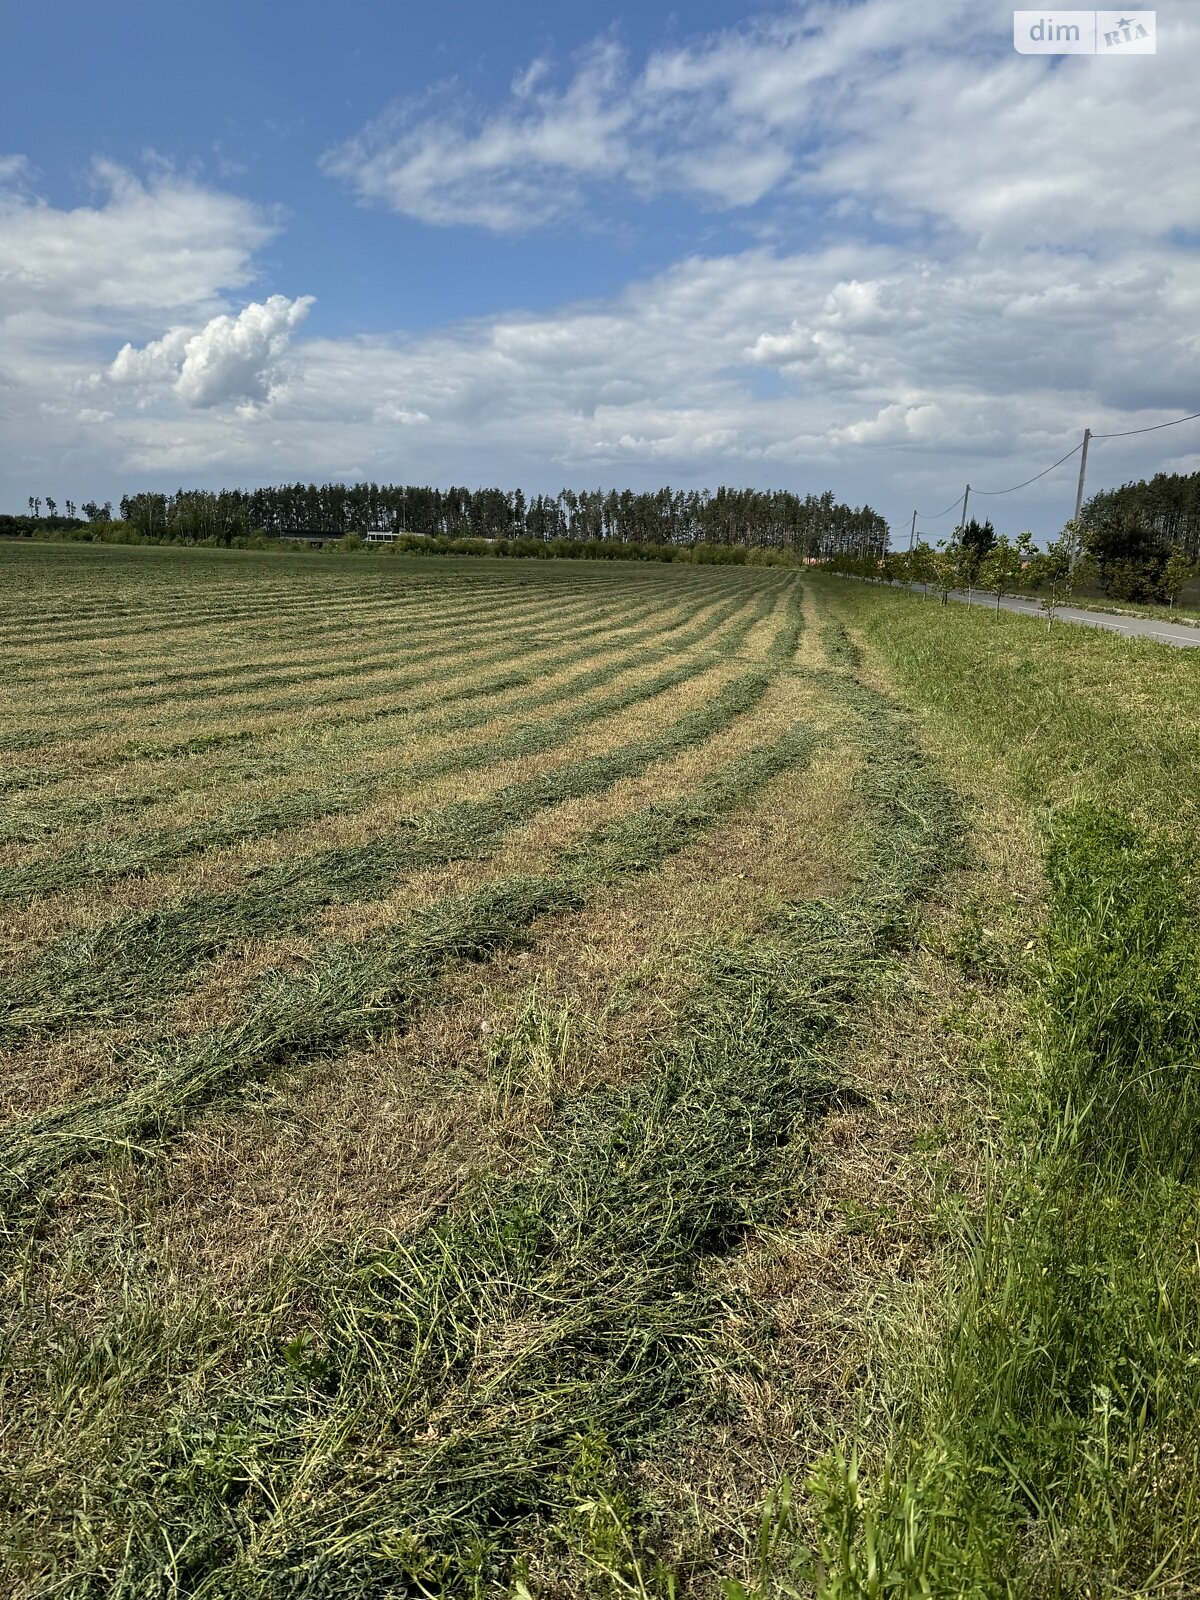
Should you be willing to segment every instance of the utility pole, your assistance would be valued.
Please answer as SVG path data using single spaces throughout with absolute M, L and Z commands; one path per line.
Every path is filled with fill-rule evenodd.
M 1071 541 L 1069 565 L 1072 574 L 1074 570 L 1079 542 L 1078 527 L 1082 508 L 1089 443 L 1091 436 L 1090 428 L 1085 428 L 1083 437 L 1074 516 L 1076 531 Z
M 915 524 L 917 517 L 917 511 L 914 509 L 910 531 L 910 538 L 908 548 L 909 553 L 913 551 L 915 535 Z
M 966 518 L 968 501 L 971 487 L 968 482 L 965 489 L 960 524 L 960 529 L 965 529 L 966 525 Z
M 1083 438 L 1074 517 L 1075 522 L 1080 520 L 1083 500 L 1088 451 L 1091 434 L 1090 428 L 1085 428 Z

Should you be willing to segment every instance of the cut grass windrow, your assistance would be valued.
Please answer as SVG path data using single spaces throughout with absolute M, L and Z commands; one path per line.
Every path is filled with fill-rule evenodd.
M 22 635 L 23 650 L 14 651 L 13 682 L 23 686 L 34 675 L 53 671 L 54 683 L 65 688 L 90 685 L 101 677 L 105 684 L 130 689 L 139 679 L 125 674 L 142 674 L 148 687 L 156 678 L 178 673 L 203 677 L 214 669 L 195 653 L 199 644 L 212 643 L 207 627 L 222 620 L 220 611 L 200 610 L 181 601 L 156 609 L 176 622 L 195 617 L 195 637 L 142 650 L 140 624 L 148 619 L 145 608 L 126 619 L 126 633 L 118 636 L 121 648 L 93 648 L 83 657 L 45 650 L 38 614 L 29 614 Z M 380 630 L 403 629 L 435 612 L 453 616 L 468 608 L 477 612 L 484 597 L 474 592 L 438 596 L 429 590 L 397 589 L 394 595 L 343 594 L 324 598 L 310 597 L 299 606 L 289 605 L 284 595 L 266 595 L 259 611 L 280 626 L 305 650 L 322 648 L 330 622 L 343 624 L 335 632 L 371 636 Z M 252 646 L 259 643 L 258 631 L 232 643 L 244 667 L 259 666 Z M 315 621 L 320 632 L 309 642 L 309 623 Z M 288 664 L 290 652 L 278 657 L 278 667 Z M 88 619 L 80 613 L 73 626 L 85 626 Z M 505 591 L 497 596 L 502 606 L 510 597 Z
M 658 1053 L 632 1088 L 584 1096 L 571 1104 L 523 1173 L 480 1177 L 444 1218 L 388 1246 L 320 1253 L 235 1352 L 205 1353 L 204 1398 L 116 1438 L 86 1523 L 72 1528 L 71 1596 L 230 1595 L 261 1600 L 510 1593 L 525 1557 L 566 1592 L 654 1593 L 637 1547 L 655 1538 L 655 1507 L 639 1503 L 636 1465 L 733 1400 L 706 1340 L 724 1307 L 705 1262 L 735 1244 L 748 1221 L 769 1218 L 781 1203 L 779 1154 L 836 1093 L 831 1042 L 953 849 L 958 814 L 888 701 L 836 671 L 823 683 L 855 715 L 865 750 L 863 792 L 877 828 L 858 889 L 832 902 L 794 905 L 761 940 L 711 955 L 680 1043 Z M 696 796 L 604 827 L 569 854 L 565 872 L 552 879 L 514 880 L 435 908 L 409 930 L 457 958 L 516 940 L 533 916 L 573 906 L 591 885 L 656 861 L 687 838 Z M 360 989 L 345 983 L 341 1033 L 404 1021 L 415 979 L 392 991 L 387 941 L 354 959 L 379 959 L 374 1020 L 363 1015 Z M 813 735 L 800 731 L 709 780 L 709 818 L 716 784 L 734 798 L 810 752 Z M 332 1047 L 310 987 L 291 979 L 275 995 L 293 994 L 304 1049 Z M 89 1113 L 98 1126 L 69 1128 L 98 1154 L 121 1116 L 98 1103 Z M 210 1058 L 200 1095 L 230 1081 Z M 405 972 L 433 978 L 410 947 Z
M 80 642 L 121 647 L 127 641 L 157 638 L 174 650 L 182 641 L 165 636 L 217 629 L 218 637 L 252 628 L 255 639 L 288 639 L 344 630 L 346 618 L 355 612 L 382 615 L 414 598 L 437 600 L 447 587 L 485 603 L 507 594 L 520 601 L 567 592 L 678 593 L 726 587 L 725 576 L 701 570 L 674 573 L 589 571 L 583 562 L 569 572 L 558 572 L 550 562 L 534 571 L 517 572 L 500 565 L 488 576 L 465 571 L 460 561 L 405 563 L 357 570 L 339 563 L 336 576 L 327 573 L 323 591 L 319 575 L 310 571 L 298 574 L 299 583 L 286 589 L 262 583 L 261 574 L 237 590 L 228 589 L 229 567 L 222 562 L 211 576 L 215 592 L 211 600 L 197 603 L 196 562 L 185 557 L 192 583 L 176 594 L 143 590 L 141 601 L 92 618 L 77 614 L 73 605 L 55 629 L 42 627 L 42 604 L 37 596 L 26 609 L 10 604 L 11 632 L 0 632 L 0 661 L 21 660 L 36 650 L 45 664 L 79 662 L 71 647 Z M 68 647 L 52 655 L 53 645 Z
M 580 620 L 596 620 L 596 609 L 582 605 L 553 612 L 494 607 L 484 612 L 461 609 L 452 614 L 425 613 L 418 628 L 409 620 L 388 619 L 382 626 L 361 624 L 356 616 L 348 620 L 345 632 L 320 653 L 308 654 L 298 649 L 288 657 L 241 663 L 229 671 L 181 672 L 126 684 L 113 683 L 111 676 L 101 685 L 81 684 L 70 697 L 49 697 L 37 708 L 40 715 L 51 717 L 69 716 L 100 699 L 110 717 L 166 704 L 182 706 L 217 695 L 233 701 L 262 690 L 307 689 L 339 677 L 368 676 L 406 663 L 408 658 L 433 644 L 443 648 L 474 639 L 487 640 L 502 629 L 534 632 L 540 637 L 559 628 L 569 628 Z M 354 638 L 356 630 L 370 626 L 370 645 Z
M 130 639 L 140 642 L 179 634 L 190 635 L 200 631 L 219 636 L 252 628 L 257 637 L 286 637 L 299 632 L 340 631 L 345 625 L 344 615 L 331 623 L 328 615 L 372 608 L 385 612 L 395 602 L 392 596 L 365 602 L 360 595 L 351 600 L 331 597 L 288 604 L 267 594 L 253 599 L 247 598 L 203 606 L 185 603 L 156 613 L 145 608 L 140 614 L 100 622 L 100 626 L 91 628 L 72 622 L 59 629 L 40 633 L 26 621 L 10 636 L 0 637 L 0 647 L 26 658 L 32 649 L 61 645 L 68 647 L 58 657 L 44 656 L 47 664 L 71 658 L 70 647 L 79 644 L 120 646 Z
M 8 684 L 21 687 L 53 677 L 54 688 L 86 692 L 98 686 L 107 694 L 119 696 L 143 690 L 162 692 L 190 684 L 221 683 L 257 672 L 284 672 L 298 666 L 297 657 L 329 655 L 357 636 L 373 649 L 382 637 L 453 625 L 465 616 L 489 617 L 498 610 L 533 609 L 539 604 L 534 597 L 501 590 L 481 612 L 481 596 L 441 599 L 432 607 L 427 592 L 401 593 L 391 602 L 370 606 L 353 600 L 322 610 L 322 630 L 313 641 L 302 626 L 293 631 L 285 654 L 262 656 L 260 644 L 214 666 L 210 657 L 211 641 L 200 635 L 193 657 L 174 651 L 164 656 L 120 652 L 68 666 L 36 655 L 21 669 L 14 668 L 5 676 Z M 574 599 L 580 611 L 595 616 L 599 610 L 593 598 L 563 595 L 558 608 Z M 610 596 L 612 607 L 628 602 L 627 594 Z M 327 623 L 340 619 L 335 638 L 330 638 Z
M 257 869 L 244 887 L 216 894 L 193 894 L 151 913 L 125 916 L 99 928 L 68 935 L 50 944 L 32 969 L 17 972 L 0 990 L 0 1038 L 11 1041 L 35 1032 L 137 1016 L 184 986 L 199 964 L 237 943 L 304 928 L 322 906 L 381 896 L 408 872 L 482 854 L 499 838 L 546 807 L 605 790 L 617 782 L 713 736 L 762 700 L 773 674 L 760 671 L 734 679 L 706 705 L 642 739 L 504 787 L 484 799 L 455 802 L 407 823 L 389 835 Z
M 168 621 L 157 624 L 144 606 L 139 612 L 136 627 L 99 641 L 64 634 L 62 643 L 89 645 L 88 664 L 81 667 L 78 649 L 50 650 L 25 626 L 20 630 L 21 648 L 0 652 L 0 664 L 20 673 L 33 669 L 44 674 L 64 667 L 69 675 L 143 670 L 162 659 L 192 661 L 198 653 L 244 648 L 251 639 L 257 648 L 269 643 L 309 649 L 354 630 L 386 629 L 399 616 L 424 614 L 444 603 L 445 576 L 440 583 L 413 587 L 409 579 L 391 593 L 333 592 L 323 601 L 310 600 L 300 609 L 264 601 L 251 617 L 231 619 L 225 611 L 213 608 L 189 614 L 186 607 L 166 606 Z M 462 585 L 457 576 L 452 586 L 460 606 L 486 611 L 506 605 L 518 610 L 533 605 L 579 604 L 594 611 L 598 602 L 646 600 L 662 605 L 723 592 L 721 586 L 695 581 L 666 586 L 614 581 L 591 593 L 588 586 L 535 583 L 519 580 L 493 585 Z M 183 637 L 159 639 L 163 631 Z M 231 620 L 239 631 L 230 633 Z
M 407 604 L 415 595 L 407 574 L 394 573 L 393 587 L 351 588 L 349 594 L 339 585 L 323 596 L 286 594 L 252 587 L 239 595 L 226 595 L 223 590 L 208 603 L 197 603 L 194 590 L 170 603 L 166 596 L 157 606 L 150 600 L 142 607 L 93 619 L 97 626 L 88 627 L 86 619 L 66 618 L 62 627 L 39 628 L 37 616 L 21 619 L 12 634 L 0 634 L 0 649 L 22 654 L 49 646 L 114 642 L 205 630 L 243 629 L 250 623 L 258 637 L 283 637 L 338 628 L 351 613 L 387 615 L 393 608 Z M 479 583 L 462 585 L 459 592 L 487 603 L 494 594 L 528 589 L 516 578 L 491 586 Z M 414 586 L 417 599 L 436 597 L 436 584 Z M 70 659 L 66 650 L 57 659 Z
M 272 720 L 262 726 L 224 730 L 210 728 L 175 739 L 158 736 L 133 738 L 117 749 L 56 757 L 52 765 L 26 766 L 0 776 L 0 792 L 46 786 L 76 776 L 142 761 L 181 759 L 276 737 L 287 728 Z M 419 671 L 372 686 L 362 698 L 376 698 L 383 702 L 364 712 L 343 713 L 340 708 L 346 696 L 338 694 L 315 698 L 294 709 L 302 713 L 306 727 L 317 727 L 328 723 L 351 727 L 480 694 L 496 693 L 515 682 L 526 682 L 535 672 L 529 669 L 524 675 L 508 672 L 455 688 L 456 675 L 429 689 L 430 672 Z M 462 653 L 462 671 L 470 677 L 483 668 L 530 658 L 527 641 L 509 639 L 495 650 Z M 658 631 L 651 620 L 637 631 L 643 614 L 624 612 L 617 622 L 605 621 L 576 631 L 573 640 L 589 642 L 633 628 L 632 638 L 653 637 Z M 408 692 L 414 687 L 424 691 L 416 696 Z M 72 733 L 71 744 L 79 742 Z
M 658 617 L 660 630 L 668 634 L 708 607 L 731 603 L 727 597 L 699 597 L 669 608 L 676 616 L 665 615 L 661 601 L 582 609 L 565 602 L 560 621 L 558 611 L 542 607 L 531 612 L 528 627 L 522 631 L 518 625 L 527 613 L 516 608 L 505 622 L 465 621 L 452 630 L 443 630 L 400 649 L 389 658 L 396 667 L 420 667 L 428 670 L 400 682 L 428 683 L 430 667 L 457 658 L 486 659 L 479 649 L 497 637 L 505 637 L 509 651 L 519 638 L 529 652 L 560 642 L 574 642 L 585 636 L 596 638 L 624 627 L 632 629 Z M 173 709 L 177 701 L 185 705 L 190 699 L 206 700 L 211 710 L 225 716 L 243 716 L 293 710 L 308 712 L 313 708 L 378 695 L 391 689 L 386 674 L 355 682 L 349 673 L 322 673 L 316 677 L 332 680 L 333 688 L 318 690 L 317 679 L 289 686 L 273 696 L 245 698 L 226 693 L 212 708 L 209 692 L 172 696 L 163 715 L 152 719 L 155 729 L 186 720 L 187 713 Z M 72 728 L 72 740 L 120 730 L 124 721 L 111 719 Z M 33 740 L 36 730 L 6 736 L 2 745 L 10 749 Z
M 588 629 L 583 643 L 564 653 L 539 654 L 539 670 L 488 679 L 485 684 L 455 690 L 452 679 L 434 694 L 408 697 L 388 715 L 371 716 L 354 744 L 354 756 L 393 748 L 392 717 L 410 720 L 417 711 L 466 699 L 468 704 L 422 723 L 422 735 L 463 732 L 488 723 L 499 714 L 516 714 L 577 696 L 657 655 L 665 635 L 676 653 L 704 642 L 714 659 L 734 653 L 766 608 L 763 601 L 725 633 L 725 623 L 746 608 L 737 601 L 712 613 L 685 634 L 675 632 L 689 617 L 663 627 L 653 625 L 615 635 L 623 652 L 568 678 L 497 707 L 495 698 L 506 690 L 541 681 L 581 660 L 595 660 L 595 643 Z M 284 754 L 273 755 L 262 748 L 222 766 L 219 774 L 190 762 L 184 774 L 188 781 L 168 789 L 160 779 L 152 788 L 97 801 L 68 803 L 52 809 L 43 803 L 27 811 L 13 807 L 0 826 L 0 842 L 39 839 L 63 828 L 95 827 L 123 812 L 140 812 L 172 793 L 211 786 L 218 776 L 224 786 L 240 777 L 273 778 L 329 765 L 336 753 L 329 743 L 311 739 L 301 746 L 293 742 Z M 104 876 L 100 857 L 123 852 L 135 863 L 140 842 L 146 840 L 146 865 L 272 831 L 272 826 L 292 825 L 291 820 L 259 826 L 252 818 L 249 830 L 241 832 L 235 815 L 228 813 L 187 830 L 162 830 L 158 837 L 168 842 L 160 854 L 152 835 L 83 849 L 73 846 L 72 858 L 81 870 L 75 883 Z M 394 775 L 364 775 L 341 796 L 330 793 L 327 811 L 318 810 L 324 790 L 290 797 L 280 803 L 284 812 L 295 803 L 300 821 L 350 808 L 382 787 L 433 774 L 411 767 Z M 0 870 L 0 904 L 29 897 L 20 885 L 22 871 L 31 884 L 42 864 L 32 869 Z M 365 724 L 350 718 L 339 720 L 338 730 L 361 730 Z M 32 892 L 44 893 L 65 885 L 53 880 L 53 867 L 45 884 Z M 113 877 L 145 869 L 136 864 L 112 871 Z M 182 843 L 185 832 L 202 841 L 193 847 Z M 181 842 L 178 851 L 169 843 L 172 835 Z M 678 681 L 697 668 L 694 660 Z M 512 654 L 525 654 L 523 644 Z
M 126 838 L 97 842 L 90 847 L 0 873 L 0 904 L 22 903 L 91 882 L 111 882 L 174 863 L 210 849 L 221 848 L 301 826 L 332 815 L 351 812 L 390 793 L 401 797 L 410 786 L 452 773 L 550 751 L 586 727 L 652 699 L 695 677 L 695 664 L 687 662 L 647 679 L 640 679 L 607 696 L 578 703 L 569 711 L 520 725 L 510 734 L 446 748 L 424 759 L 383 772 L 357 771 L 321 790 L 302 789 L 265 802 L 248 802 L 190 826 L 143 831 Z
M 157 702 L 163 709 L 150 718 L 135 707 L 117 707 L 104 716 L 88 722 L 70 722 L 70 742 L 119 733 L 130 726 L 160 730 L 192 720 L 202 706 L 210 723 L 279 711 L 308 711 L 311 707 L 369 698 L 393 691 L 399 682 L 428 682 L 431 671 L 441 663 L 458 659 L 495 638 L 505 639 L 507 648 L 512 649 L 514 628 L 512 620 L 492 622 L 486 626 L 474 621 L 390 654 L 386 667 L 358 677 L 340 668 L 314 674 L 309 682 L 283 683 L 281 691 L 272 696 L 244 695 L 240 690 L 219 696 L 214 708 L 212 691 L 205 687 L 172 695 L 168 700 Z M 52 715 L 52 737 L 44 727 L 25 726 L 0 737 L 0 750 L 17 751 L 60 742 L 57 714 Z M 533 648 L 545 641 L 539 624 L 522 638 L 527 648 Z M 396 669 L 423 669 L 419 674 L 397 679 Z
M 302 717 L 307 727 L 337 724 L 349 727 L 493 691 L 515 680 L 511 670 L 495 679 L 454 687 L 461 675 L 471 678 L 484 667 L 534 659 L 540 664 L 586 657 L 585 642 L 596 648 L 627 644 L 671 634 L 707 608 L 700 604 L 668 622 L 651 607 L 624 611 L 617 617 L 572 630 L 566 657 L 535 647 L 528 638 L 507 636 L 501 646 L 481 651 L 474 642 L 449 654 L 449 678 L 429 672 L 430 655 L 408 659 L 408 673 L 351 687 L 343 685 L 298 703 L 290 699 L 254 703 L 237 707 L 231 715 L 244 718 L 270 718 L 272 712 L 290 712 Z M 42 785 L 74 775 L 143 760 L 182 757 L 274 736 L 283 731 L 277 721 L 269 720 L 259 727 L 223 731 L 208 717 L 204 731 L 170 739 L 161 720 L 150 732 L 113 751 L 85 753 L 65 758 L 56 752 L 52 766 L 25 767 L 0 780 L 0 790 Z M 710 609 L 699 629 L 715 628 L 747 602 L 734 600 Z M 364 700 L 377 702 L 364 710 L 344 710 Z M 30 734 L 25 747 L 34 748 L 38 741 Z M 73 730 L 71 744 L 79 743 Z
M 274 687 L 284 690 L 291 684 L 303 689 L 330 677 L 385 668 L 420 649 L 489 637 L 503 627 L 546 637 L 558 630 L 568 633 L 581 623 L 597 625 L 626 609 L 664 615 L 663 596 L 648 603 L 647 598 L 621 594 L 599 607 L 591 597 L 557 595 L 549 602 L 526 596 L 475 598 L 470 602 L 428 604 L 389 608 L 381 617 L 350 610 L 337 634 L 313 648 L 298 634 L 288 655 L 242 660 L 230 665 L 205 665 L 147 672 L 147 663 L 137 660 L 128 664 L 139 676 L 123 680 L 119 663 L 110 663 L 99 684 L 88 681 L 68 685 L 72 692 L 67 698 L 58 693 L 39 709 L 50 715 L 64 714 L 100 696 L 111 713 L 169 701 L 173 704 L 212 695 L 215 685 L 226 697 Z M 59 692 L 63 679 L 39 666 L 34 680 L 44 689 L 49 677 Z M 690 614 L 705 602 L 682 593 L 672 599 Z
M 36 1197 L 52 1174 L 74 1161 L 105 1156 L 132 1140 L 168 1132 L 187 1109 L 211 1100 L 218 1090 L 401 1024 L 431 989 L 448 961 L 474 959 L 521 939 L 535 917 L 578 908 L 592 889 L 632 871 L 645 870 L 678 850 L 774 776 L 810 757 L 815 743 L 808 729 L 795 729 L 774 743 L 751 750 L 681 798 L 604 824 L 563 855 L 563 869 L 553 876 L 508 878 L 417 912 L 403 930 L 385 929 L 355 944 L 329 940 L 319 947 L 308 970 L 298 976 L 270 972 L 261 980 L 244 1019 L 197 1039 L 168 1040 L 139 1048 L 134 1082 L 125 1090 L 8 1129 L 0 1139 L 0 1208 L 13 1215 Z M 632 768 L 628 752 L 654 746 L 657 759 L 664 737 L 672 749 L 683 749 L 711 706 L 654 739 L 593 762 L 579 763 L 572 781 L 603 787 Z M 758 679 L 727 698 L 719 720 L 728 721 L 761 694 L 766 680 Z M 512 799 L 493 810 L 496 832 L 510 825 Z M 563 775 L 549 774 L 556 792 Z M 370 884 L 378 885 L 378 870 L 370 870 Z M 519 789 L 542 790 L 537 780 Z M 178 971 L 173 951 L 168 970 Z
M 413 783 L 496 760 L 546 751 L 581 728 L 688 680 L 701 668 L 734 654 L 766 608 L 763 602 L 726 631 L 726 620 L 745 608 L 733 603 L 674 641 L 677 653 L 701 641 L 707 645 L 703 664 L 695 657 L 645 683 L 628 685 L 599 701 L 583 702 L 559 717 L 515 730 L 511 735 L 457 748 L 383 772 L 360 770 L 318 790 L 305 789 L 263 802 L 252 800 L 192 824 L 91 839 L 60 857 L 42 857 L 16 868 L 0 869 L 0 905 L 18 903 L 83 884 L 131 876 L 195 854 L 354 809 L 384 792 L 399 791 Z M 573 699 L 665 652 L 659 646 L 663 630 L 653 626 L 618 635 L 624 651 L 570 678 L 497 706 L 495 684 L 484 706 L 473 692 L 466 705 L 421 723 L 422 737 L 462 732 L 506 716 Z M 241 772 L 259 781 L 334 763 L 336 752 L 330 743 L 311 741 L 273 757 L 260 750 L 222 769 L 218 777 L 225 789 Z M 123 808 L 117 800 L 67 812 L 66 824 L 97 829 L 124 810 L 143 814 L 148 800 L 132 796 Z M 353 744 L 356 761 L 374 749 L 384 754 L 395 747 L 390 718 L 373 717 Z M 542 655 L 539 680 L 580 660 L 595 660 L 595 644 L 591 640 L 560 656 Z M 399 735 L 405 743 L 412 738 L 409 722 L 422 703 L 415 696 L 395 713 L 406 718 Z M 213 789 L 218 775 L 202 768 L 191 775 L 195 785 Z M 458 696 L 450 684 L 431 703 L 451 706 Z M 21 829 L 22 814 L 14 808 L 8 822 L 13 833 Z M 160 785 L 149 793 L 150 803 L 160 802 L 167 791 Z M 789 631 L 785 626 L 772 646 L 786 645 Z M 48 828 L 55 814 L 45 815 L 37 813 Z

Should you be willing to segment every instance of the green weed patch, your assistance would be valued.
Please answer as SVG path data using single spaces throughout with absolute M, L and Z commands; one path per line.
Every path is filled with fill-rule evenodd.
M 774 1592 L 840 1600 L 946 1594 L 1010 1600 L 1192 1594 L 1200 1585 L 1200 1286 L 1194 1246 L 1200 1225 L 1200 984 L 1195 873 L 1179 844 L 1189 822 L 1187 743 L 1194 731 L 1150 692 L 1152 682 L 1189 681 L 1195 668 L 1167 650 L 1155 655 L 1110 641 L 1037 640 L 1038 660 L 1023 646 L 1034 632 L 983 618 L 916 626 L 910 606 L 887 598 L 875 611 L 857 597 L 842 607 L 899 662 L 908 683 L 980 756 L 992 745 L 1015 752 L 1003 778 L 1019 795 L 1044 797 L 1069 782 L 1076 797 L 1045 813 L 1046 920 L 1027 960 L 1028 1036 L 996 1051 L 996 1091 L 1004 1122 L 982 1214 L 948 1266 L 939 1340 L 924 1324 L 899 1346 L 886 1391 L 887 1450 L 834 1452 L 809 1485 L 819 1529 L 810 1557 L 795 1554 L 805 1541 L 794 1524 L 783 1532 Z M 1098 695 L 1097 668 L 1117 658 L 1147 710 L 1136 726 L 1127 703 Z M 1003 687 L 1022 655 L 1020 703 Z M 1108 791 L 1128 804 L 1133 815 L 1093 798 Z M 1001 702 L 985 714 L 985 693 Z

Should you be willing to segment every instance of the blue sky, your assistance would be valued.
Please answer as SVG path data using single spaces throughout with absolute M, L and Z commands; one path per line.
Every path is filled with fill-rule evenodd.
M 911 508 L 940 511 L 965 481 L 1002 488 L 1056 459 L 1082 432 L 1145 425 L 1200 408 L 1200 206 L 1197 8 L 1160 7 L 1158 55 L 1121 61 L 1015 55 L 1011 9 L 985 0 L 818 0 L 760 8 L 710 3 L 623 13 L 603 5 L 232 5 L 202 8 L 61 3 L 6 17 L 7 84 L 0 120 L 0 411 L 8 443 L 0 464 L 0 506 L 22 509 L 29 494 L 104 499 L 141 488 L 343 477 L 519 486 L 766 484 L 872 502 L 906 535 Z M 1200 424 L 1095 450 L 1092 486 L 1155 470 L 1200 468 Z M 1074 502 L 1071 465 L 1024 493 L 987 505 L 1007 528 L 1053 533 Z
M 343 187 L 320 177 L 319 162 L 329 147 L 356 134 L 368 118 L 401 99 L 420 100 L 453 78 L 452 99 L 486 105 L 504 99 L 517 71 L 542 54 L 566 62 L 600 37 L 618 38 L 637 56 L 679 36 L 679 20 L 665 7 L 627 17 L 605 5 L 495 7 L 461 1 L 433 7 L 359 0 L 340 5 L 300 3 L 287 11 L 221 2 L 194 12 L 158 4 L 64 4 L 49 12 L 33 7 L 6 22 L 7 49 L 28 67 L 5 88 L 8 141 L 32 152 L 40 174 L 39 192 L 64 207 L 88 202 L 94 192 L 89 166 L 97 155 L 139 172 L 158 162 L 285 212 L 283 233 L 261 265 L 298 280 L 316 298 L 308 331 L 334 334 L 390 328 L 420 328 L 509 307 L 544 310 L 568 298 L 615 292 L 631 275 L 660 269 L 684 250 L 703 248 L 715 220 L 684 206 L 634 206 L 621 217 L 621 236 L 607 228 L 555 230 L 552 254 L 543 240 L 525 235 L 432 228 L 381 209 L 355 206 Z M 691 6 L 688 24 L 701 30 L 732 25 L 742 9 L 732 4 Z M 65 56 L 55 46 L 64 34 L 74 42 Z

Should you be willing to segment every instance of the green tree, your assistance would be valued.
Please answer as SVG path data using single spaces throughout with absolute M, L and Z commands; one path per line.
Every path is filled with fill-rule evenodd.
M 1112 562 L 1132 562 L 1134 569 L 1145 566 L 1149 556 L 1157 569 L 1165 562 L 1172 547 L 1178 545 L 1191 560 L 1200 559 L 1200 471 L 1188 475 L 1159 473 L 1151 480 L 1132 483 L 1093 495 L 1083 506 L 1082 517 L 1088 544 L 1103 570 Z
M 1200 573 L 1200 567 L 1190 559 L 1184 550 L 1177 545 L 1172 547 L 1164 564 L 1160 580 L 1160 588 L 1163 598 L 1167 600 L 1171 609 L 1175 608 L 1183 587 Z
M 973 589 L 979 583 L 981 570 L 988 555 L 996 545 L 997 537 L 989 519 L 982 523 L 972 518 L 962 529 L 958 537 L 960 580 L 968 590 L 968 602 L 971 598 Z
M 885 558 L 884 575 L 887 581 L 911 587 L 911 566 L 910 553 L 906 551 L 890 552 Z
M 1041 607 L 1046 616 L 1048 631 L 1060 609 L 1069 601 L 1074 589 L 1074 570 L 1080 542 L 1078 524 L 1068 521 L 1058 541 L 1050 542 L 1044 552 L 1037 552 L 1029 564 L 1027 571 L 1031 585 L 1038 594 Z
M 982 560 L 978 576 L 980 586 L 993 593 L 996 599 L 995 610 L 998 616 L 1003 597 L 1014 592 L 1020 585 L 1027 566 L 1034 554 L 1032 534 L 1025 530 L 1013 542 L 1006 536 L 1000 536 Z
M 932 565 L 935 584 L 939 592 L 943 608 L 948 604 L 949 594 L 964 582 L 964 562 L 963 549 L 957 532 L 948 540 L 939 542 L 937 548 L 932 554 Z
M 143 493 L 131 497 L 123 498 L 120 507 L 123 519 L 132 525 L 140 535 L 151 540 L 162 537 L 167 530 L 168 516 L 167 500 L 165 494 Z
M 1140 602 L 1152 599 L 1157 588 L 1166 552 L 1143 503 L 1118 497 L 1105 503 L 1084 520 L 1087 553 L 1094 560 L 1103 592 L 1114 599 Z
M 914 582 L 921 586 L 923 598 L 928 598 L 928 587 L 935 581 L 934 550 L 924 539 L 918 538 L 912 551 L 908 555 L 910 582 Z

